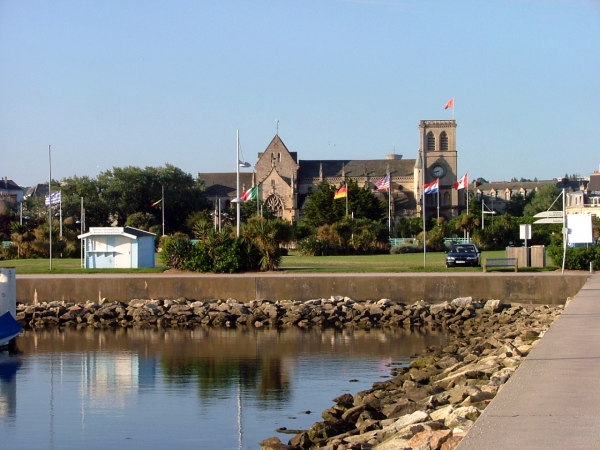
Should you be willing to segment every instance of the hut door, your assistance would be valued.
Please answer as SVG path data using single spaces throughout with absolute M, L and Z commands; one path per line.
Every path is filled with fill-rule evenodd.
M 131 242 L 128 238 L 121 236 L 117 236 L 115 242 L 115 268 L 131 268 Z

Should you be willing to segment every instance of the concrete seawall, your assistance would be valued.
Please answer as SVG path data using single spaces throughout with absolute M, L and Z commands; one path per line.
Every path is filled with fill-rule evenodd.
M 257 298 L 270 300 L 291 299 L 303 301 L 337 295 L 347 296 L 355 300 L 362 300 L 388 298 L 398 302 L 410 303 L 421 300 L 433 303 L 441 302 L 464 296 L 471 296 L 475 299 L 500 299 L 507 302 L 548 304 L 560 304 L 577 293 L 589 278 L 589 273 L 561 273 L 458 273 L 454 274 L 424 273 L 378 274 L 374 273 L 340 274 L 308 274 L 304 275 L 279 273 L 266 274 L 211 275 L 201 274 L 106 274 L 80 275 L 17 275 L 17 301 L 26 304 L 58 300 L 77 302 L 105 298 L 109 300 L 128 301 L 135 298 L 148 299 L 173 299 L 182 297 L 198 300 L 234 298 L 246 302 Z

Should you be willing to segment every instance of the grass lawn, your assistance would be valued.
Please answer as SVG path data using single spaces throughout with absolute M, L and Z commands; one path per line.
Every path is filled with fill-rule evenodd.
M 445 253 L 439 252 L 427 252 L 427 265 L 423 268 L 423 253 L 391 255 L 328 256 L 322 257 L 307 257 L 294 253 L 282 258 L 281 269 L 289 273 L 305 273 L 328 272 L 338 273 L 351 272 L 473 272 L 482 272 L 481 268 L 464 267 L 450 268 L 445 268 Z M 0 267 L 16 267 L 18 274 L 77 274 L 100 273 L 159 273 L 167 269 L 156 253 L 155 258 L 155 268 L 141 269 L 81 269 L 79 258 L 70 259 L 52 258 L 53 268 L 50 272 L 48 259 L 21 259 L 0 261 Z M 482 251 L 482 260 L 486 258 L 505 258 L 505 251 Z M 545 270 L 554 270 L 555 266 L 543 269 L 535 268 L 520 268 L 519 271 L 537 272 Z M 503 271 L 512 272 L 512 269 L 497 269 L 493 271 Z
M 282 258 L 281 269 L 291 273 L 310 272 L 450 272 L 463 271 L 481 272 L 483 268 L 471 267 L 445 268 L 445 252 L 427 252 L 426 268 L 424 265 L 424 258 L 423 253 L 417 253 L 390 255 L 329 256 L 307 257 L 294 253 Z M 505 258 L 505 250 L 482 252 L 482 260 L 489 258 Z M 532 271 L 553 270 L 554 268 L 541 269 L 537 268 L 520 268 L 519 271 Z M 495 269 L 495 271 L 504 270 L 512 272 L 512 269 Z
M 81 269 L 81 260 L 78 258 L 52 258 L 52 270 L 49 269 L 49 259 L 44 259 L 40 258 L 34 259 L 17 259 L 0 261 L 0 267 L 15 267 L 17 270 L 17 274 L 76 274 L 99 273 L 159 273 L 165 270 L 165 267 L 160 259 L 158 254 L 155 254 L 155 268 L 133 269 Z

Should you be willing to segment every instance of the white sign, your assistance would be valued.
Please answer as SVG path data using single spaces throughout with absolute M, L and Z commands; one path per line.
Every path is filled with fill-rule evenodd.
M 529 224 L 521 224 L 520 227 L 520 239 L 522 240 L 526 240 L 531 239 L 532 235 L 531 229 L 531 225 Z
M 548 218 L 540 219 L 534 222 L 534 224 L 561 224 L 563 223 L 563 219 L 561 216 L 560 218 L 556 217 L 554 218 Z
M 563 212 L 561 211 L 545 211 L 534 215 L 535 218 L 563 218 Z
M 124 233 L 124 228 L 122 227 L 90 227 L 90 233 L 93 234 L 99 234 L 103 235 L 112 234 L 120 234 Z
M 589 243 L 594 243 L 592 228 L 592 218 L 591 214 L 567 214 L 567 226 L 569 230 L 568 241 L 569 244 Z

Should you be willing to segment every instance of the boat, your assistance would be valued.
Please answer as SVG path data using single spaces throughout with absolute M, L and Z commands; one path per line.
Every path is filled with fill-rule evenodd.
M 5 346 L 22 331 L 22 326 L 15 319 L 9 311 L 8 311 L 1 315 L 0 316 L 0 348 Z

